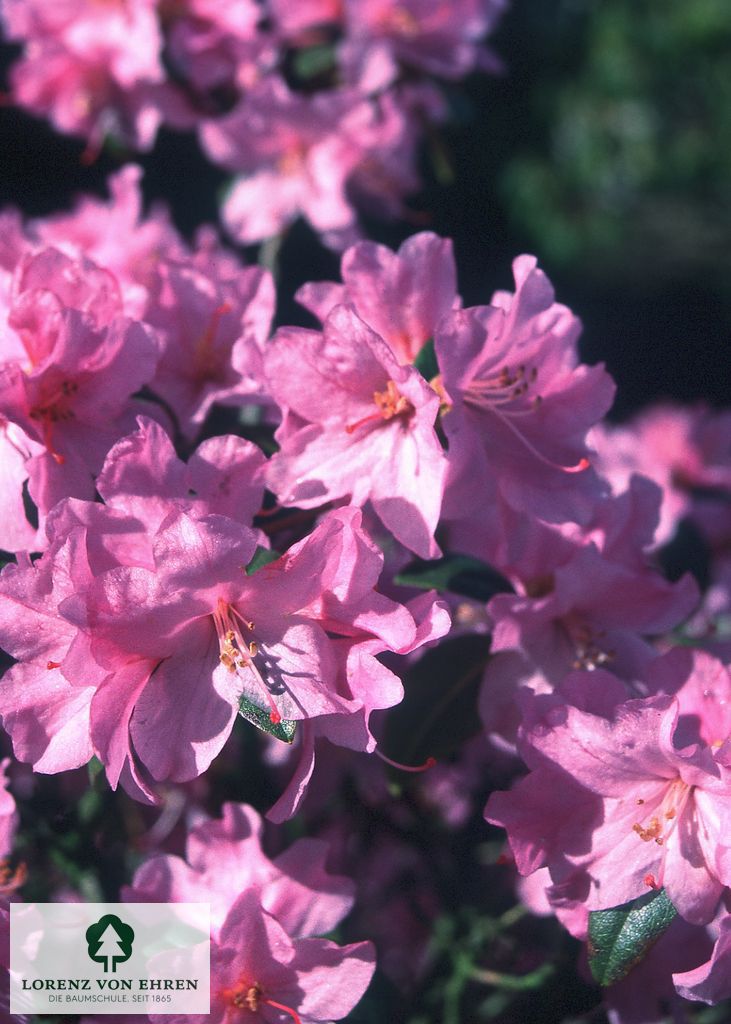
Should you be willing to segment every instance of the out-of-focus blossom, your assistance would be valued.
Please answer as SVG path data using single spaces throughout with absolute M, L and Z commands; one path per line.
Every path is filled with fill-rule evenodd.
M 593 429 L 590 440 L 599 453 L 599 471 L 609 479 L 615 491 L 622 491 L 632 473 L 640 473 L 655 481 L 661 487 L 663 496 L 660 521 L 656 541 L 661 544 L 671 539 L 681 518 L 689 516 L 695 520 L 712 543 L 728 541 L 731 536 L 727 506 L 731 497 L 731 413 L 712 411 L 705 407 L 684 408 L 679 406 L 662 405 L 644 411 L 632 421 L 619 427 L 598 426 Z

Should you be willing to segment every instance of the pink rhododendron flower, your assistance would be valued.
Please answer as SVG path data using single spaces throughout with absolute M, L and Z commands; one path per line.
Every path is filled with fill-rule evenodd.
M 591 911 L 626 904 L 651 889 L 663 887 L 679 913 L 691 923 L 705 924 L 715 916 L 726 880 L 719 868 L 718 851 L 723 842 L 721 826 L 731 784 L 731 776 L 716 755 L 718 744 L 729 734 L 731 678 L 723 665 L 699 651 L 691 656 L 682 651 L 657 659 L 648 670 L 649 685 L 656 691 L 665 685 L 676 694 L 623 700 L 620 683 L 602 671 L 569 676 L 562 689 L 570 704 L 556 698 L 530 709 L 523 732 L 522 754 L 533 771 L 508 794 L 493 793 L 486 810 L 488 820 L 506 827 L 519 870 L 525 874 L 545 865 L 550 869 L 555 894 L 584 902 Z M 677 688 L 679 674 L 686 680 Z
M 262 850 L 262 821 L 258 814 L 246 805 L 227 803 L 222 807 L 222 820 L 207 820 L 191 829 L 186 844 L 186 860 L 163 854 L 152 856 L 136 872 L 131 886 L 123 891 L 125 901 L 205 902 L 210 904 L 212 937 L 217 936 L 239 894 L 254 887 L 260 890 L 262 908 L 275 916 L 291 937 L 307 937 L 332 931 L 349 912 L 354 902 L 354 885 L 348 878 L 331 874 L 325 869 L 329 850 L 323 840 L 308 838 L 299 840 L 271 861 Z
M 726 507 L 731 487 L 731 413 L 714 413 L 705 407 L 683 408 L 678 406 L 662 405 L 644 411 L 631 422 L 620 427 L 596 427 L 592 433 L 592 444 L 598 449 L 600 471 L 608 478 L 615 490 L 623 489 L 631 473 L 641 473 L 660 485 L 663 497 L 657 543 L 662 544 L 671 538 L 681 518 L 697 514 L 702 527 L 717 507 L 716 519 L 727 522 Z M 712 540 L 715 532 L 711 521 L 707 525 Z
M 322 333 L 293 328 L 280 330 L 271 343 L 264 363 L 272 395 L 287 415 L 276 436 L 282 449 L 270 461 L 268 477 L 270 486 L 283 502 L 311 508 L 348 495 L 355 506 L 370 500 L 377 515 L 400 542 L 425 558 L 439 554 L 433 535 L 439 516 L 447 462 L 434 428 L 440 400 L 414 368 L 399 365 L 389 346 L 348 307 L 338 306 L 329 314 Z
M 108 674 L 91 658 L 84 636 L 60 616 L 58 605 L 74 594 L 74 582 L 82 588 L 96 575 L 120 564 L 154 566 L 151 535 L 171 511 L 197 509 L 228 514 L 248 523 L 261 502 L 263 485 L 255 481 L 265 457 L 254 445 L 238 437 L 214 438 L 202 444 L 186 466 L 176 457 L 171 443 L 158 424 L 140 419 L 140 430 L 114 446 L 97 481 L 107 505 L 66 501 L 55 508 L 48 519 L 50 546 L 45 558 L 32 565 L 8 566 L 0 579 L 0 612 L 4 646 L 20 662 L 7 674 L 0 707 L 19 759 L 32 762 L 37 771 L 59 771 L 82 764 L 91 756 L 90 707 L 96 688 Z M 125 763 L 126 747 L 106 753 L 112 780 Z M 98 722 L 105 697 L 95 698 L 93 722 Z M 17 611 L 27 601 L 27 613 L 19 617 Z M 117 737 L 124 736 L 124 715 Z M 255 541 L 264 542 L 260 533 L 252 532 Z M 93 727 L 105 737 L 101 724 Z
M 659 494 L 649 481 L 635 477 L 629 490 L 618 498 L 606 498 L 597 503 L 594 519 L 584 530 L 573 525 L 554 529 L 523 516 L 509 516 L 496 564 L 515 585 L 516 594 L 498 593 L 486 606 L 493 625 L 490 661 L 485 672 L 480 703 L 486 729 L 510 743 L 520 716 L 514 698 L 520 685 L 544 693 L 560 683 L 572 669 L 605 667 L 630 684 L 641 676 L 657 652 L 649 639 L 662 635 L 686 619 L 698 603 L 698 588 L 690 574 L 672 584 L 650 565 L 643 551 L 654 534 Z
M 418 625 L 408 610 L 373 591 L 383 561 L 359 527 L 359 511 L 346 508 L 330 513 L 315 531 L 265 568 L 250 576 L 243 572 L 256 550 L 259 534 L 224 514 L 207 514 L 209 508 L 227 510 L 238 502 L 225 484 L 227 472 L 243 470 L 239 491 L 250 504 L 257 488 L 246 498 L 246 465 L 256 474 L 259 463 L 241 440 L 232 448 L 219 438 L 206 443 L 184 473 L 169 450 L 155 459 L 156 427 L 143 425 L 139 433 L 118 446 L 101 475 L 100 487 L 112 507 L 70 502 L 53 512 L 50 552 L 33 567 L 9 567 L 3 577 L 5 646 L 21 663 L 12 670 L 19 686 L 5 691 L 3 714 L 19 756 L 50 772 L 84 762 L 93 750 L 105 765 L 112 786 L 120 780 L 136 795 L 152 796 L 147 779 L 191 779 L 206 769 L 229 735 L 243 695 L 274 723 L 318 718 L 334 741 L 372 750 L 375 744 L 366 726 L 371 709 L 396 703 L 402 695 L 399 681 L 374 659 L 383 649 L 406 650 L 420 641 Z M 29 625 L 16 622 L 13 614 L 22 593 L 46 631 L 47 643 L 28 648 Z M 74 733 L 56 744 L 55 722 Z M 179 494 L 187 482 L 203 492 L 198 497 Z M 50 724 L 41 730 L 34 720 L 34 707 Z M 72 564 L 70 552 L 78 547 L 84 556 Z M 162 501 L 169 494 L 167 515 Z
M 490 305 L 452 313 L 437 330 L 435 344 L 448 411 L 443 420 L 450 447 L 449 502 L 445 509 L 446 518 L 464 522 L 463 537 L 491 535 L 498 527 L 494 520 L 502 501 L 517 511 L 531 510 L 532 515 L 550 522 L 587 522 L 600 491 L 596 476 L 589 466 L 586 431 L 605 414 L 611 403 L 615 386 L 602 367 L 577 366 L 576 340 L 581 325 L 567 308 L 554 302 L 554 290 L 531 256 L 521 256 L 513 263 L 517 293 L 496 293 Z M 472 511 L 479 509 L 482 523 Z
M 164 399 L 175 414 L 183 433 L 190 438 L 196 435 L 214 402 L 240 405 L 246 397 L 260 398 L 262 373 L 261 363 L 263 346 L 268 338 L 275 304 L 274 284 L 269 272 L 255 267 L 241 268 L 235 277 L 226 280 L 215 273 L 215 267 L 205 271 L 189 262 L 166 262 L 160 269 L 160 289 L 147 314 L 147 321 L 155 327 L 163 343 L 162 355 L 150 388 Z
M 140 867 L 124 896 L 127 901 L 208 902 L 211 906 L 211 1016 L 174 1016 L 175 1021 L 212 1020 L 227 1024 L 236 1021 L 280 1021 L 284 1015 L 301 1024 L 338 1020 L 347 1014 L 366 990 L 375 966 L 373 946 L 365 941 L 342 947 L 311 936 L 332 930 L 349 911 L 353 898 L 353 885 L 348 879 L 329 874 L 326 869 L 327 845 L 318 839 L 300 839 L 272 861 L 261 849 L 261 819 L 246 805 L 225 804 L 221 821 L 206 821 L 189 832 L 186 861 L 174 856 L 155 856 Z
M 201 131 L 202 146 L 213 161 L 248 176 L 238 178 L 222 208 L 223 221 L 237 241 L 251 243 L 276 235 L 302 214 L 316 230 L 322 232 L 352 230 L 356 217 L 345 191 L 347 179 L 362 158 L 374 126 L 371 105 L 353 90 L 307 97 L 290 92 L 282 81 L 271 77 L 253 89 L 231 114 L 205 124 Z
M 124 432 L 130 396 L 152 377 L 159 354 L 158 340 L 148 328 L 123 316 L 118 288 L 112 275 L 88 261 L 75 262 L 55 250 L 45 250 L 21 263 L 16 274 L 16 295 L 8 321 L 25 348 L 26 358 L 22 365 L 9 363 L 0 371 L 0 416 L 22 430 L 33 444 L 27 446 L 16 436 L 16 451 L 31 450 L 26 467 L 30 494 L 43 516 L 57 501 L 67 496 L 92 497 L 92 476 L 99 470 L 110 445 Z
M 382 245 L 367 241 L 358 242 L 344 253 L 341 264 L 342 284 L 323 282 L 305 284 L 297 293 L 298 301 L 324 322 L 334 306 L 344 304 L 352 306 L 360 319 L 389 344 L 399 363 L 412 363 L 426 342 L 433 338 L 438 324 L 443 317 L 459 304 L 454 260 L 451 241 L 428 232 L 422 232 L 407 239 L 396 253 Z
M 275 917 L 265 912 L 261 907 L 256 889 L 242 894 L 229 912 L 217 939 L 212 944 L 211 963 L 212 985 L 210 1014 L 173 1016 L 171 1020 L 184 1024 L 189 1021 L 227 1024 L 234 1019 L 270 1022 L 285 1015 L 297 1024 L 322 1024 L 345 1017 L 365 992 L 374 970 L 374 954 L 372 944 L 365 942 L 342 947 L 324 939 L 290 939 Z
M 462 77 L 477 66 L 486 62 L 487 56 L 479 44 L 496 22 L 505 6 L 505 0 L 458 0 L 452 3 L 444 0 L 343 0 L 348 42 L 354 49 L 378 41 L 386 44 L 398 61 L 409 67 L 421 68 L 429 73 L 449 78 Z
M 59 130 L 88 137 L 94 146 L 100 146 L 107 134 L 118 135 L 143 149 L 152 145 L 160 118 L 154 99 L 154 87 L 162 82 L 161 41 L 155 9 L 155 0 L 128 0 L 124 2 L 97 3 L 92 0 L 56 0 L 51 4 L 38 0 L 9 0 L 4 6 L 3 14 L 9 37 L 26 43 L 26 53 L 10 72 L 15 99 L 34 112 L 48 116 Z
M 162 259 L 181 259 L 190 254 L 172 225 L 166 212 L 159 206 L 144 217 L 140 182 L 142 171 L 139 166 L 130 164 L 108 178 L 109 200 L 86 196 L 80 198 L 71 213 L 59 214 L 29 223 L 29 235 L 43 246 L 52 246 L 74 259 L 84 255 L 113 274 L 122 292 L 125 314 L 137 319 L 143 319 L 149 302 L 157 294 L 159 265 Z

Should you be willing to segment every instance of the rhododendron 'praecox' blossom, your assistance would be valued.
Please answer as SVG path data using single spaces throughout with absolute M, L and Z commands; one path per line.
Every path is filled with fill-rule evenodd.
M 720 748 L 731 732 L 731 677 L 727 668 L 706 654 L 678 649 L 657 659 L 647 671 L 647 686 L 657 695 L 628 701 L 622 684 L 603 670 L 570 675 L 556 695 L 529 700 L 521 738 L 521 752 L 532 772 L 509 793 L 494 793 L 487 804 L 487 819 L 506 828 L 518 868 L 524 875 L 546 865 L 553 883 L 548 899 L 580 901 L 593 911 L 622 905 L 654 889 L 663 888 L 680 914 L 690 923 L 705 924 L 715 917 L 724 888 L 731 882 L 730 859 L 721 855 L 728 842 L 724 828 L 731 789 L 731 773 Z
M 496 564 L 514 583 L 516 594 L 496 594 L 486 607 L 494 628 L 490 654 L 481 694 L 481 712 L 487 731 L 503 741 L 512 741 L 521 716 L 515 698 L 519 685 L 544 693 L 560 683 L 571 669 L 604 667 L 631 684 L 658 654 L 649 638 L 666 633 L 687 618 L 698 602 L 698 587 L 689 573 L 673 584 L 650 565 L 644 551 L 654 537 L 660 493 L 650 481 L 634 476 L 628 491 L 616 497 L 606 497 L 597 503 L 592 521 L 583 529 L 571 523 L 557 528 L 514 513 L 505 516 L 505 542 L 500 548 Z
M 165 77 L 161 57 L 162 43 L 156 13 L 156 0 L 128 0 L 124 3 L 99 3 L 94 0 L 8 0 L 3 5 L 3 16 L 10 38 L 27 42 L 26 54 L 10 71 L 14 97 L 23 106 L 49 117 L 58 130 L 87 137 L 95 150 L 101 146 L 106 135 L 115 135 L 143 149 L 152 145 L 162 115 L 157 90 Z
M 348 178 L 363 158 L 370 138 L 378 131 L 371 104 L 355 91 L 316 94 L 313 98 L 291 93 L 282 80 L 270 78 L 251 91 L 231 114 L 203 126 L 201 137 L 205 151 L 214 162 L 248 175 L 237 179 L 224 204 L 221 217 L 234 238 L 248 244 L 277 234 L 302 214 L 317 231 L 342 231 L 353 228 L 357 217 L 344 189 Z
M 224 479 L 235 469 L 256 476 L 262 457 L 240 438 L 233 447 L 218 438 L 205 443 L 186 475 L 203 492 L 195 498 L 184 494 L 186 477 L 168 448 L 154 452 L 160 428 L 142 425 L 141 431 L 115 448 L 99 479 L 109 506 L 74 502 L 59 505 L 49 526 L 50 545 L 46 556 L 31 566 L 7 566 L 0 583 L 3 644 L 20 662 L 8 673 L 1 710 L 19 757 L 48 772 L 84 764 L 93 750 L 105 765 L 112 785 L 121 779 L 137 795 L 150 795 L 149 780 L 189 780 L 206 769 L 229 735 L 242 695 L 269 715 L 273 723 L 311 719 L 334 720 L 335 741 L 371 751 L 375 745 L 366 725 L 371 708 L 396 704 L 403 694 L 398 679 L 375 661 L 376 653 L 413 649 L 422 628 L 406 608 L 374 592 L 383 559 L 360 528 L 360 511 L 348 507 L 330 513 L 308 537 L 252 576 L 244 572 L 261 538 L 258 532 L 228 517 L 232 498 Z M 420 618 L 429 620 L 436 609 L 420 607 Z M 249 509 L 261 494 L 253 481 Z M 28 607 L 28 615 L 17 617 L 18 604 Z
M 275 302 L 274 286 L 270 273 L 257 267 L 239 268 L 234 278 L 225 279 L 216 274 L 215 266 L 206 269 L 187 263 L 170 261 L 160 266 L 160 289 L 146 316 L 163 341 L 162 355 L 150 387 L 174 412 L 183 433 L 189 438 L 196 435 L 214 403 L 241 405 L 246 397 L 255 402 L 260 396 L 261 351 L 269 335 Z
M 440 399 L 413 367 L 399 365 L 388 345 L 347 306 L 337 306 L 329 315 L 321 332 L 286 327 L 275 334 L 264 361 L 272 395 L 287 415 L 276 436 L 281 450 L 269 461 L 268 484 L 284 503 L 310 508 L 347 495 L 355 506 L 369 500 L 379 518 L 402 544 L 424 557 L 433 557 L 440 552 L 432 536 L 438 521 L 447 462 L 434 427 Z
M 0 371 L 0 417 L 24 432 L 30 443 L 26 445 L 18 434 L 4 434 L 19 454 L 29 453 L 24 467 L 30 494 L 43 516 L 56 502 L 68 496 L 91 498 L 94 492 L 92 476 L 99 471 L 107 451 L 128 425 L 129 397 L 152 378 L 159 354 L 159 343 L 151 329 L 124 316 L 118 287 L 112 275 L 85 259 L 74 261 L 52 248 L 22 260 L 15 275 L 15 295 L 7 323 L 25 348 L 25 360 L 8 361 Z
M 272 861 L 261 849 L 261 821 L 256 813 L 246 805 L 224 804 L 221 820 L 206 821 L 192 829 L 187 840 L 187 862 L 175 856 L 153 856 L 137 870 L 131 886 L 122 892 L 126 902 L 206 902 L 211 908 L 211 1015 L 178 1015 L 171 1018 L 181 1024 L 190 1020 L 234 1024 L 258 1021 L 274 1024 L 286 1019 L 308 1024 L 338 1020 L 347 1015 L 366 990 L 374 969 L 374 948 L 368 941 L 343 946 L 315 937 L 335 928 L 352 907 L 354 885 L 346 878 L 330 874 L 325 867 L 328 848 L 322 840 L 300 839 Z
M 599 455 L 599 469 L 616 490 L 621 490 L 632 473 L 641 473 L 653 480 L 662 488 L 661 519 L 657 537 L 658 545 L 671 539 L 681 518 L 691 516 L 713 544 L 717 539 L 716 519 L 722 525 L 721 531 L 727 542 L 730 533 L 728 508 L 731 492 L 731 412 L 715 412 L 701 405 L 690 408 L 662 404 L 645 410 L 633 420 L 619 427 L 610 428 L 600 425 L 592 430 L 591 440 Z
M 421 232 L 407 239 L 395 253 L 385 246 L 366 241 L 358 242 L 344 253 L 341 263 L 342 284 L 331 282 L 306 283 L 297 292 L 297 300 L 323 322 L 336 305 L 351 305 L 359 318 L 388 344 L 399 363 L 412 363 L 423 347 L 433 337 L 440 320 L 461 302 L 457 294 L 456 270 L 451 241 L 429 232 Z
M 576 339 L 581 325 L 567 308 L 554 302 L 554 290 L 531 256 L 520 256 L 513 264 L 516 294 L 496 293 L 490 305 L 452 312 L 436 330 L 435 344 L 445 401 L 449 408 L 442 419 L 449 443 L 450 470 L 444 516 L 460 528 L 459 548 L 481 554 L 499 529 L 499 511 L 502 502 L 519 512 L 530 508 L 532 515 L 549 522 L 588 522 L 601 491 L 598 478 L 589 464 L 586 433 L 607 411 L 614 395 L 614 384 L 601 366 L 577 365 Z

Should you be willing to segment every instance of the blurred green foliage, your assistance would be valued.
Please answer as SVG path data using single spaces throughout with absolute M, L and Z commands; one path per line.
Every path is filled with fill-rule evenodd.
M 731 73 L 731 4 L 724 0 L 563 0 L 554 7 L 555 21 L 548 29 L 553 55 L 552 69 L 531 100 L 537 120 L 545 126 L 544 137 L 531 134 L 502 171 L 501 188 L 511 215 L 547 257 L 570 267 L 590 258 L 597 270 L 616 274 L 646 272 L 650 255 L 659 274 L 706 272 L 726 275 L 731 247 Z M 533 21 L 538 32 L 542 28 L 539 15 Z

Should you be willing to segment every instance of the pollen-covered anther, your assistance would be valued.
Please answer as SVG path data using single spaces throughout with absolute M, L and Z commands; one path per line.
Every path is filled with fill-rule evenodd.
M 675 828 L 679 816 L 692 792 L 692 787 L 679 778 L 670 784 L 656 813 L 650 819 L 646 826 L 636 823 L 632 826 L 634 832 L 645 842 L 653 841 L 660 846 L 665 844 Z M 644 800 L 638 799 L 637 804 L 643 804 Z
M 243 997 L 243 1001 L 238 1003 L 239 1006 L 243 1006 L 255 1013 L 259 1009 L 262 991 L 260 984 L 256 983 L 247 989 L 245 993 L 239 994 Z
M 638 823 L 633 824 L 632 829 L 644 842 L 657 841 L 662 839 L 662 826 L 658 817 L 653 816 L 646 827 Z
M 464 399 L 467 404 L 475 408 L 492 413 L 505 425 L 531 454 L 545 465 L 568 474 L 584 472 L 591 465 L 586 457 L 582 457 L 575 464 L 564 465 L 540 451 L 526 433 L 532 418 L 543 402 L 542 394 L 533 393 L 533 386 L 537 380 L 538 372 L 536 367 L 522 364 L 513 370 L 507 364 L 500 371 L 473 378 L 465 390 Z M 532 393 L 524 400 L 528 392 Z
M 369 423 L 381 420 L 387 422 L 397 417 L 409 419 L 415 410 L 411 402 L 400 393 L 394 381 L 389 380 L 384 391 L 374 391 L 373 400 L 377 411 L 367 415 L 354 423 L 346 425 L 345 429 L 348 434 L 352 434 L 355 430 Z
M 282 717 L 269 691 L 266 682 L 253 661 L 259 652 L 259 646 L 255 641 L 244 641 L 240 627 L 252 629 L 254 624 L 248 621 L 231 605 L 219 598 L 213 616 L 219 644 L 219 661 L 231 674 L 240 674 L 247 670 L 250 675 L 241 679 L 246 683 L 252 680 L 265 699 L 270 709 L 270 721 L 274 724 L 281 722 Z
M 296 1024 L 301 1024 L 301 1019 L 293 1008 L 268 998 L 259 982 L 252 983 L 244 982 L 232 990 L 225 990 L 223 994 L 228 1000 L 233 1008 L 257 1013 L 263 1005 L 268 1005 L 289 1015 Z

